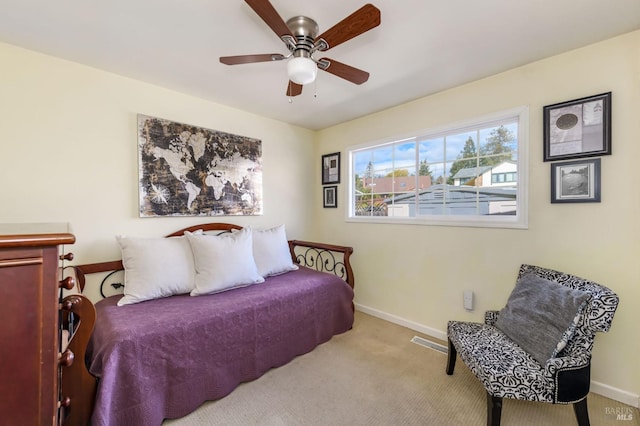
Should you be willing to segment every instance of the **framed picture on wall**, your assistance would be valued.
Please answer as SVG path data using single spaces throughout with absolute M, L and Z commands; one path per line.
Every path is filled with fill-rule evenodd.
M 555 163 L 551 164 L 551 203 L 572 203 L 601 202 L 600 185 L 600 159 L 581 160 Z
M 611 154 L 611 92 L 546 106 L 543 109 L 544 135 L 544 161 L 549 161 L 598 156 Z
M 340 152 L 335 152 L 337 153 L 327 154 L 322 156 L 322 185 L 329 184 L 340 183 Z
M 323 208 L 337 208 L 337 186 L 335 185 L 333 186 L 328 186 L 323 188 Z
M 263 215 L 262 164 L 262 144 L 261 140 L 154 117 L 138 114 L 138 120 L 139 217 L 221 216 L 226 215 Z M 216 167 L 210 166 L 213 158 L 216 162 Z

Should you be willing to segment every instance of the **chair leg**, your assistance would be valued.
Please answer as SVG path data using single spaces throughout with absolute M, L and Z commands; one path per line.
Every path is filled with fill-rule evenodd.
M 454 371 L 456 359 L 457 352 L 455 348 L 450 339 L 448 339 L 448 357 L 446 370 L 446 374 L 448 375 L 452 375 Z
M 501 421 L 502 398 L 493 396 L 487 392 L 487 426 L 499 426 Z
M 590 426 L 590 422 L 588 413 L 587 404 L 587 397 L 580 401 L 573 404 L 574 412 L 579 426 Z

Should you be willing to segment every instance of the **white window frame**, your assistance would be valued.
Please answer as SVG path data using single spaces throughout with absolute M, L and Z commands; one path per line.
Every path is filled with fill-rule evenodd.
M 372 142 L 352 146 L 347 148 L 349 173 L 348 186 L 346 193 L 346 221 L 364 223 L 409 224 L 448 226 L 503 228 L 528 229 L 528 162 L 529 140 L 529 106 L 522 106 L 433 129 L 428 129 Z M 355 216 L 354 211 L 355 204 L 354 159 L 355 152 L 410 139 L 425 139 L 481 127 L 491 123 L 516 118 L 518 123 L 517 149 L 517 215 L 492 216 L 486 215 L 467 216 L 463 215 L 439 215 L 410 217 L 378 216 Z

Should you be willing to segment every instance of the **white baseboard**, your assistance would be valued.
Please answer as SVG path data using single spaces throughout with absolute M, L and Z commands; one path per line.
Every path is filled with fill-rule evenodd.
M 356 303 L 355 308 L 359 311 L 405 327 L 410 329 L 427 335 L 446 342 L 447 340 L 446 332 L 431 328 L 415 322 L 407 320 L 398 316 L 394 315 Z
M 617 388 L 612 387 L 603 383 L 591 381 L 590 386 L 590 391 L 603 396 L 614 400 L 631 406 L 636 408 L 640 408 L 640 396 Z
M 410 329 L 446 342 L 447 341 L 446 332 L 429 327 L 403 318 L 389 313 L 356 303 L 355 308 L 359 311 Z M 590 390 L 595 393 L 622 403 L 629 405 L 633 407 L 640 408 L 640 395 L 629 392 L 595 381 L 591 381 Z

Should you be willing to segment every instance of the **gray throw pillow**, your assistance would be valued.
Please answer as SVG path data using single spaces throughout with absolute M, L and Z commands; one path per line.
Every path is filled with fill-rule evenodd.
M 571 338 L 576 325 L 590 297 L 589 293 L 573 289 L 545 279 L 533 274 L 526 274 L 520 278 L 510 296 L 505 307 L 500 311 L 495 326 L 503 332 L 542 365 L 549 359 L 556 356 L 564 347 L 567 341 Z

